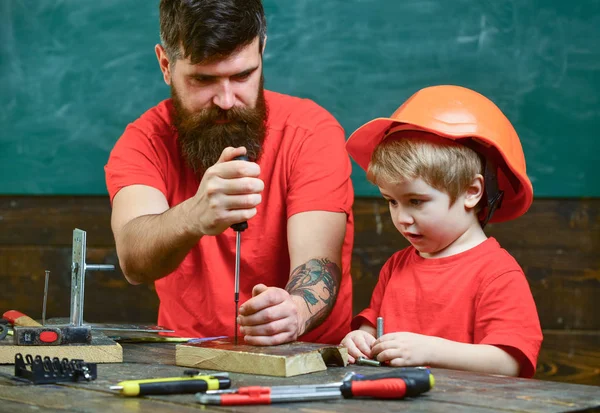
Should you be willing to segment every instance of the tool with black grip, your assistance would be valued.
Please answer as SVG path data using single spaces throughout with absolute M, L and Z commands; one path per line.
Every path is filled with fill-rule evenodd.
M 235 312 L 235 321 L 234 340 L 234 344 L 237 345 L 238 341 L 238 327 L 237 322 L 239 307 L 239 283 L 240 267 L 241 245 L 241 232 L 248 228 L 248 224 L 247 221 L 242 222 L 231 225 L 231 227 L 236 233 L 236 245 L 235 268 L 235 285 L 234 290 Z M 238 160 L 249 161 L 248 157 L 244 155 L 233 158 L 234 160 Z
M 231 383 L 228 373 L 208 374 L 203 374 L 193 373 L 186 371 L 184 377 L 174 377 L 150 379 L 122 381 L 115 386 L 110 386 L 110 390 L 119 390 L 122 395 L 127 396 L 159 395 L 172 394 L 185 394 L 203 392 L 209 390 L 226 389 L 230 387 Z

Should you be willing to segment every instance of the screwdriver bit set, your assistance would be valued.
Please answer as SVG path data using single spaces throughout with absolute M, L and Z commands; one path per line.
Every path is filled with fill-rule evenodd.
M 38 355 L 34 357 L 28 354 L 24 357 L 20 352 L 15 355 L 15 376 L 24 379 L 28 380 L 33 384 L 48 384 L 60 382 L 76 382 L 82 380 L 90 381 L 97 378 L 97 368 L 96 363 L 87 363 L 80 359 L 70 359 L 64 358 L 61 360 L 58 358 L 42 357 Z

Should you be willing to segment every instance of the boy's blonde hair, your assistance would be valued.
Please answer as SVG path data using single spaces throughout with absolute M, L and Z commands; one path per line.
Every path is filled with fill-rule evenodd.
M 393 134 L 378 145 L 373 153 L 367 172 L 367 178 L 378 187 L 380 183 L 396 183 L 419 178 L 435 189 L 448 194 L 451 206 L 460 195 L 466 191 L 477 174 L 483 175 L 484 164 L 478 153 L 468 147 L 430 133 L 414 131 L 405 131 L 401 133 Z

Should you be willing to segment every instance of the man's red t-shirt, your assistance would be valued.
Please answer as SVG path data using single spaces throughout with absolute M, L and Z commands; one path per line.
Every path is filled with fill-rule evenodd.
M 533 377 L 542 340 L 542 335 L 536 307 L 524 273 L 515 259 L 491 237 L 481 244 L 467 251 L 448 257 L 436 259 L 427 259 L 420 256 L 413 246 L 397 252 L 383 266 L 369 306 L 352 321 L 352 327 L 357 330 L 365 321 L 375 327 L 377 316 L 384 316 L 385 332 L 411 332 L 464 343 L 493 345 L 501 347 L 517 358 L 521 366 L 520 377 Z
M 342 255 L 342 279 L 337 301 L 331 314 L 321 325 L 298 339 L 305 341 L 338 344 L 349 330 L 352 313 L 352 288 L 350 269 L 353 233 L 351 166 L 346 150 L 343 129 L 329 113 L 312 101 L 265 91 L 268 110 L 267 134 L 259 163 L 265 187 L 257 215 L 248 221 L 249 227 L 242 234 L 242 248 L 240 270 L 240 305 L 250 298 L 252 289 L 257 283 L 284 288 L 289 280 L 290 264 L 287 240 L 287 221 L 292 215 L 307 211 L 343 212 L 348 216 Z M 203 236 L 173 273 L 156 281 L 155 286 L 160 299 L 158 324 L 174 329 L 179 336 L 206 337 L 233 334 L 235 309 L 234 294 L 235 232 L 228 229 L 218 236 Z M 112 151 L 105 169 L 107 186 L 111 201 L 120 189 L 135 184 L 151 186 L 161 191 L 172 208 L 197 193 L 199 180 L 183 159 L 177 143 L 177 135 L 171 121 L 172 101 L 167 99 L 148 111 L 127 127 Z

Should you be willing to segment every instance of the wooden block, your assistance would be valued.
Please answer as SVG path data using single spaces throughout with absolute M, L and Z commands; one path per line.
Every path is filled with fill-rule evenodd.
M 100 331 L 92 330 L 92 340 L 91 344 L 77 344 L 46 346 L 19 346 L 14 344 L 12 336 L 8 336 L 3 340 L 0 341 L 0 364 L 14 364 L 15 354 L 20 353 L 24 355 L 30 354 L 34 357 L 38 355 L 42 357 L 77 359 L 82 359 L 86 362 L 93 363 L 119 363 L 123 362 L 123 350 L 120 344 L 110 339 Z
M 323 344 L 296 342 L 274 346 L 254 346 L 242 344 L 234 345 L 232 339 L 225 339 L 196 343 L 188 343 L 176 345 L 176 365 L 204 369 L 253 374 L 286 377 L 326 370 L 327 365 L 347 366 L 348 362 L 348 356 L 347 349 L 340 346 Z

